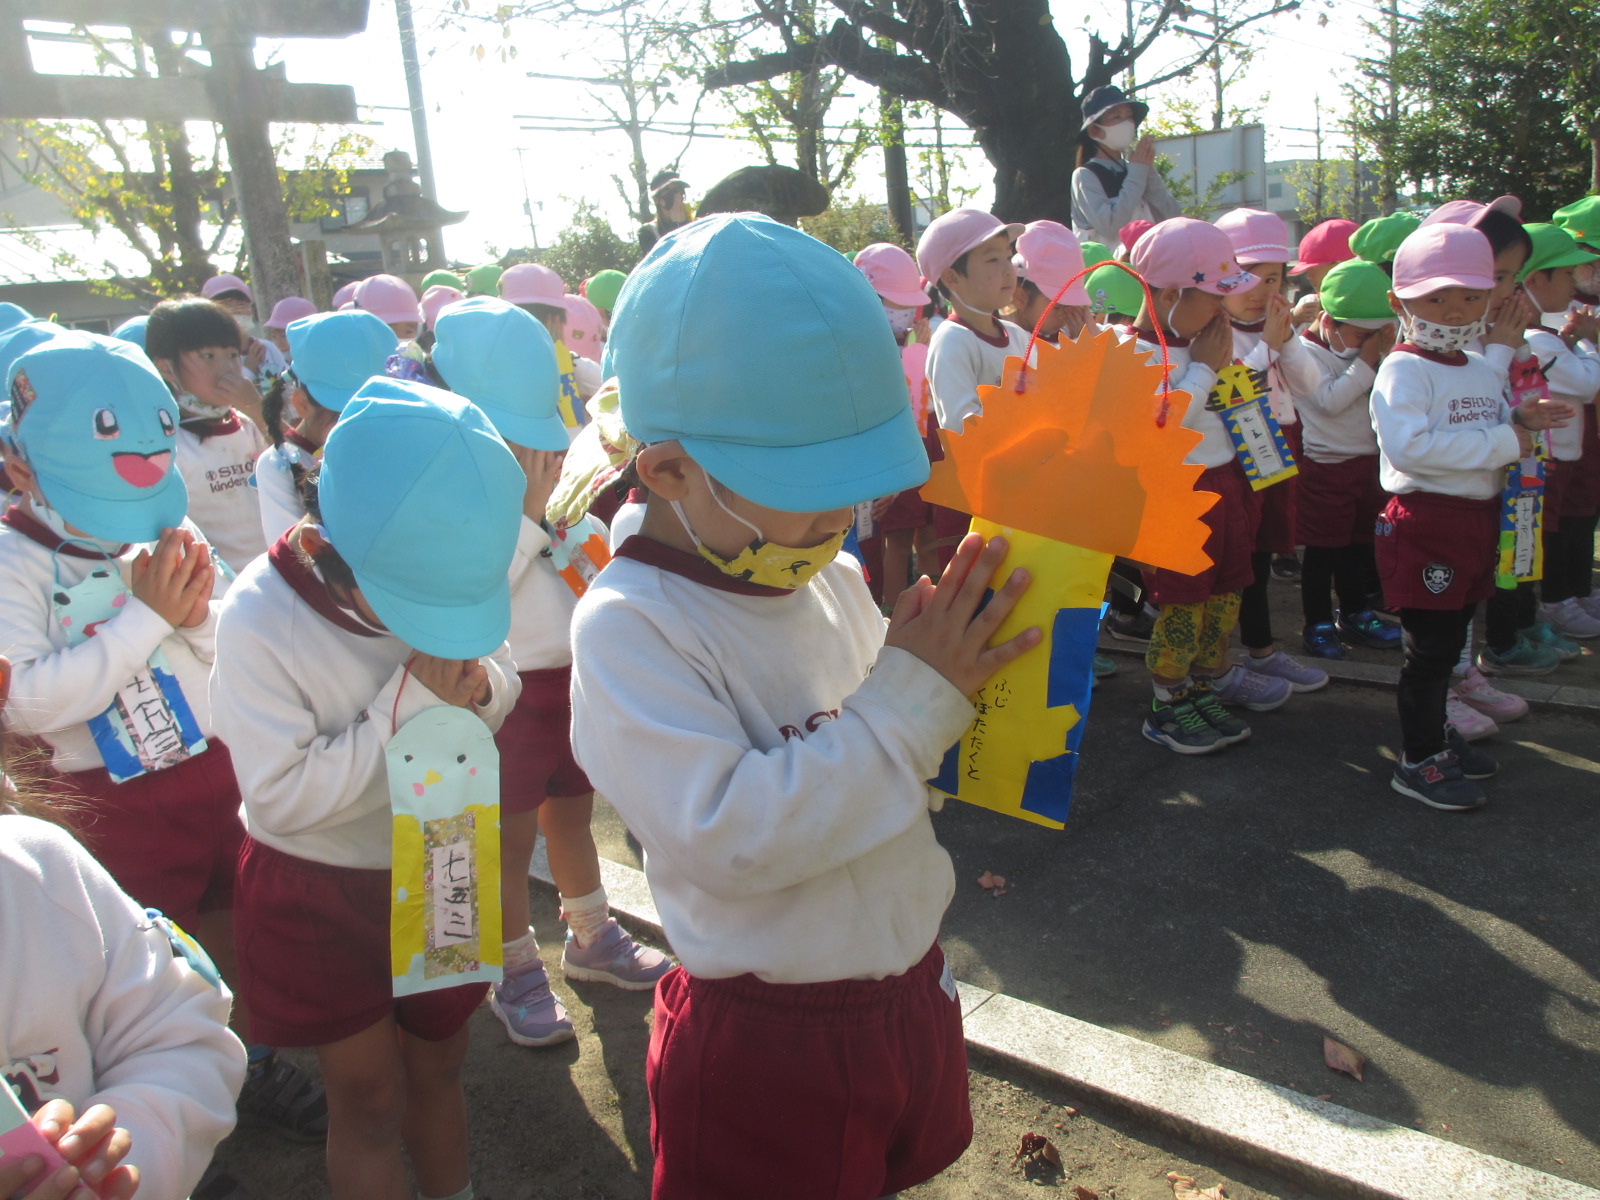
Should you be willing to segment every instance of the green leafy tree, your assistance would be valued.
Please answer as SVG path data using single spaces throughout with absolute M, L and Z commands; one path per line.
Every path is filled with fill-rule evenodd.
M 845 254 L 852 255 L 866 245 L 876 242 L 899 243 L 899 236 L 883 202 L 859 198 L 835 201 L 826 212 L 814 217 L 800 218 L 800 226 L 805 232 Z
M 620 238 L 591 202 L 579 200 L 571 225 L 560 232 L 552 245 L 539 252 L 537 260 L 557 272 L 570 290 L 576 291 L 580 281 L 606 269 L 631 270 L 640 257 L 636 241 Z
M 1170 156 L 1157 154 L 1155 166 L 1174 199 L 1181 207 L 1184 216 L 1208 221 L 1229 188 L 1249 178 L 1251 171 L 1224 171 L 1210 179 L 1202 192 L 1194 175 L 1180 175 Z M 1195 134 L 1211 131 L 1211 126 L 1202 123 L 1202 117 L 1213 118 L 1214 114 L 1202 113 L 1200 102 L 1191 96 L 1162 96 L 1160 110 L 1143 124 L 1141 131 L 1157 138 Z M 1230 107 L 1222 115 L 1228 127 L 1260 120 L 1260 105 L 1248 108 Z
M 1397 156 L 1400 168 L 1426 201 L 1468 196 L 1486 199 L 1505 192 L 1520 196 L 1530 217 L 1541 217 L 1594 187 L 1600 174 L 1600 8 L 1567 0 L 1432 0 L 1404 33 L 1394 68 L 1415 90 L 1416 100 L 1398 121 Z

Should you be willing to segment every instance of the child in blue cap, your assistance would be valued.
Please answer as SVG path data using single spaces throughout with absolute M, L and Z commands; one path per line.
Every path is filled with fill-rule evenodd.
M 162 380 L 143 353 L 128 342 L 67 332 L 40 321 L 10 332 L 0 356 L 31 345 L 8 364 L 10 410 L 0 435 L 19 498 L 0 518 L 0 640 L 12 659 L 11 698 L 3 714 L 10 733 L 39 739 L 50 750 L 50 791 L 82 809 L 84 841 L 129 894 L 197 934 L 232 982 L 234 869 L 244 832 L 238 817 L 241 802 L 228 747 L 215 737 L 207 690 L 216 627 L 210 602 L 216 577 L 208 547 L 185 517 L 185 487 L 174 462 L 179 412 Z M 320 1136 L 320 1092 L 309 1078 L 258 1045 L 242 1107 L 300 1136 Z M 241 1032 L 249 1026 L 242 1004 L 235 1016 Z M 298 1096 L 304 1103 L 280 1106 L 278 1096 Z
M 1036 629 L 992 648 L 987 643 L 1027 585 L 1019 570 L 978 611 L 1006 545 L 968 536 L 936 587 L 925 578 L 903 592 L 887 630 L 854 560 L 836 557 L 856 503 L 920 485 L 929 472 L 898 356 L 871 285 L 835 251 L 793 229 L 756 214 L 723 214 L 688 225 L 663 239 L 624 285 L 608 347 L 629 432 L 644 444 L 635 465 L 650 495 L 643 525 L 580 600 L 574 626 L 573 737 L 578 761 L 643 844 L 646 873 L 667 934 L 683 962 L 658 984 L 647 1077 L 651 1097 L 655 1200 L 787 1195 L 869 1200 L 931 1178 L 961 1155 L 971 1136 L 965 1053 L 955 986 L 935 939 L 953 890 L 952 863 L 933 835 L 929 777 L 975 716 L 970 697 L 993 672 L 1039 642 Z M 736 320 L 750 336 L 726 338 Z
M 258 458 L 253 481 L 259 493 L 261 527 L 268 547 L 305 516 L 308 482 L 318 466 L 326 437 L 355 392 L 370 378 L 385 374 L 385 364 L 394 348 L 394 332 L 374 313 L 356 309 L 315 314 L 291 322 L 285 332 L 295 362 L 275 379 L 263 402 L 263 421 L 272 444 Z M 293 423 L 285 426 L 285 409 L 293 413 Z
M 410 1200 L 406 1152 L 423 1196 L 471 1200 L 465 1109 L 460 1077 L 469 1017 L 484 997 L 485 984 L 450 987 L 394 999 L 390 965 L 391 811 L 384 750 L 396 731 L 429 706 L 459 705 L 497 730 L 520 688 L 504 642 L 510 626 L 510 568 L 525 480 L 515 460 L 481 411 L 458 397 L 426 385 L 374 378 L 355 394 L 327 440 L 312 512 L 238 578 L 219 614 L 212 700 L 219 729 L 235 740 L 248 834 L 239 862 L 237 921 L 242 993 L 250 1000 L 255 1034 L 279 1044 L 316 1047 L 328 1098 L 327 1162 L 334 1196 L 345 1200 Z
M 490 1006 L 516 1044 L 548 1046 L 574 1036 L 572 1021 L 551 989 L 529 912 L 528 873 L 538 835 L 542 832 L 568 929 L 562 969 L 569 978 L 608 982 L 628 990 L 650 990 L 673 964 L 659 951 L 638 945 L 611 916 L 592 833 L 593 787 L 573 758 L 570 741 L 571 618 L 585 581 L 554 558 L 567 545 L 554 540 L 545 513 L 569 440 L 559 409 L 561 386 L 555 343 L 543 324 L 520 307 L 493 297 L 474 297 L 448 307 L 437 319 L 431 367 L 446 385 L 481 408 L 507 442 L 526 475 L 516 553 L 511 568 L 512 620 L 509 644 L 523 686 L 517 704 L 495 738 L 501 754 L 502 911 L 506 978 L 494 988 Z

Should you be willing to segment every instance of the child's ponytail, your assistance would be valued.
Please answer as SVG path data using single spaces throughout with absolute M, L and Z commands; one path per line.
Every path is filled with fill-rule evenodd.
M 279 374 L 272 382 L 263 399 L 262 408 L 262 416 L 269 438 L 274 446 L 281 446 L 284 440 L 283 415 L 287 401 L 288 387 L 288 374 Z

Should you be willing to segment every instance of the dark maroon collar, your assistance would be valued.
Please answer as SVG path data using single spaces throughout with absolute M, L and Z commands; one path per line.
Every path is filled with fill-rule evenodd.
M 322 447 L 314 443 L 296 428 L 291 427 L 283 431 L 283 441 L 315 455 Z
M 0 522 L 38 544 L 50 550 L 59 552 L 70 557 L 102 561 L 106 556 L 99 551 L 87 546 L 65 541 L 20 505 L 13 504 L 0 515 Z M 128 548 L 125 544 L 113 557 L 117 557 Z
M 1264 318 L 1263 320 L 1251 323 L 1245 323 L 1237 321 L 1230 321 L 1235 331 L 1251 333 L 1260 333 L 1264 332 L 1266 322 Z
M 242 422 L 237 410 L 231 410 L 225 417 L 217 418 L 196 416 L 184 418 L 180 423 L 184 429 L 197 435 L 202 441 L 211 437 L 226 435 L 236 432 L 242 428 Z
M 1397 342 L 1392 348 L 1394 352 L 1408 353 L 1439 364 L 1453 366 L 1466 366 L 1470 359 L 1465 351 L 1458 351 L 1453 355 L 1446 356 L 1433 351 L 1427 350 L 1406 342 Z
M 754 584 L 725 574 L 700 555 L 679 549 L 645 536 L 636 534 L 626 538 L 613 557 L 634 560 L 711 588 L 736 594 L 769 597 L 789 596 L 794 594 L 792 590 Z
M 999 331 L 998 337 L 992 337 L 983 333 L 967 323 L 961 315 L 952 309 L 952 319 L 960 326 L 967 329 L 986 344 L 997 347 L 1008 347 L 1011 341 L 1004 328 L 1004 323 L 1001 318 L 995 317 Z
M 1331 348 L 1326 340 L 1313 324 L 1303 331 L 1300 336 L 1311 343 L 1331 352 Z
M 270 564 L 298 595 L 320 616 L 342 630 L 363 637 L 379 637 L 376 631 L 359 622 L 333 598 L 325 582 L 305 564 L 285 533 L 267 550 Z
M 1600 305 L 1600 295 L 1580 291 L 1575 291 L 1574 300 L 1579 303 L 1591 306 Z
M 1165 339 L 1165 344 L 1170 348 L 1189 348 L 1192 344 L 1193 339 L 1168 334 Z M 1137 340 L 1145 342 L 1151 345 L 1159 345 L 1153 333 L 1148 334 L 1134 326 L 1130 326 Z

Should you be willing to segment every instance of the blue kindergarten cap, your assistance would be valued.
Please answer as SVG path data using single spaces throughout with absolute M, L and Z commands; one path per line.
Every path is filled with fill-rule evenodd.
M 691 223 L 663 238 L 624 283 L 615 311 L 606 357 L 619 385 L 621 413 L 629 432 L 645 444 L 678 438 L 687 453 L 724 485 L 755 503 L 786 511 L 817 513 L 920 486 L 929 476 L 929 460 L 913 416 L 897 346 L 884 332 L 881 302 L 863 275 L 829 246 L 760 214 L 721 214 Z
M 538 450 L 565 451 L 571 440 L 558 411 L 560 381 L 553 340 L 541 322 L 518 306 L 494 297 L 476 296 L 446 307 L 436 319 L 433 361 L 448 388 L 479 406 L 507 441 Z
M 0 302 L 0 333 L 22 322 L 33 319 L 33 314 L 11 302 Z
M 376 315 L 368 311 L 353 309 L 319 313 L 290 322 L 285 332 L 289 343 L 293 376 L 301 382 L 318 406 L 342 413 L 358 390 L 371 378 L 384 375 L 387 359 L 396 351 L 395 332 Z
M 112 336 L 135 345 L 141 350 L 145 349 L 146 336 L 149 316 L 141 314 L 130 318 L 122 323 L 112 332 Z
M 43 497 L 69 524 L 96 538 L 134 543 L 154 541 L 162 529 L 180 525 L 187 511 L 187 492 L 174 460 L 178 411 L 169 388 L 144 353 L 129 342 L 66 331 L 18 356 L 9 368 L 10 428 L 18 447 L 37 476 Z
M 444 658 L 477 658 L 491 653 L 505 641 L 510 629 L 509 569 L 519 533 L 526 479 L 516 461 L 483 412 L 460 396 L 421 383 L 374 377 L 357 392 L 326 441 L 319 483 L 320 508 L 330 541 L 352 569 L 363 596 L 383 623 L 398 637 L 421 652 Z

